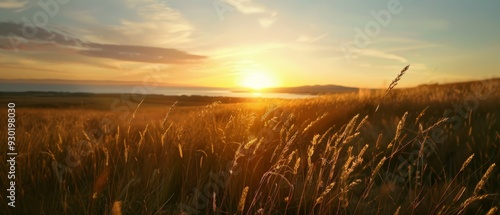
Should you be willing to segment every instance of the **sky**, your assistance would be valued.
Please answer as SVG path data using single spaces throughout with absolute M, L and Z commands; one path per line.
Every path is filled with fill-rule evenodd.
M 332 84 L 365 88 L 379 88 L 387 86 L 406 65 L 412 65 L 399 84 L 405 88 L 422 84 L 466 81 L 498 77 L 500 65 L 500 1 L 432 0 L 384 0 L 380 1 L 338 0 L 114 0 L 0 0 L 0 79 L 44 79 L 139 82 L 152 79 L 163 84 L 176 86 L 241 87 L 258 88 Z

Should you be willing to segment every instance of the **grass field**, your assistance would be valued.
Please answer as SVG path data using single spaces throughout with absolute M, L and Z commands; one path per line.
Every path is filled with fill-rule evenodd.
M 497 214 L 500 203 L 500 120 L 500 79 L 477 82 L 442 85 L 430 85 L 407 89 L 394 89 L 382 100 L 383 92 L 365 91 L 354 93 L 319 96 L 315 98 L 291 100 L 269 99 L 243 99 L 227 98 L 73 94 L 21 93 L 0 93 L 0 139 L 3 145 L 0 149 L 2 160 L 7 160 L 7 103 L 14 101 L 16 114 L 16 207 L 13 211 L 7 205 L 6 191 L 1 195 L 2 211 L 12 214 L 286 214 Z M 10 171 L 6 163 L 0 167 L 2 173 Z M 6 188 L 9 183 L 5 175 L 0 180 Z

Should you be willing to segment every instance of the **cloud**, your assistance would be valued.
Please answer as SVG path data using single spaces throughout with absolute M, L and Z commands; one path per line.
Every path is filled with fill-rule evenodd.
M 0 8 L 5 9 L 20 9 L 25 8 L 28 3 L 28 1 L 16 1 L 10 0 L 12 1 L 4 1 L 0 2 Z
M 139 62 L 152 63 L 175 64 L 181 64 L 201 60 L 206 58 L 205 56 L 195 55 L 174 49 L 141 46 L 119 45 L 97 44 L 90 44 L 91 49 L 79 51 L 79 53 L 88 56 L 104 58 L 108 58 L 126 61 Z
M 123 19 L 121 22 L 121 26 L 117 26 L 117 28 L 127 39 L 132 38 L 139 38 L 148 41 L 148 45 L 172 45 L 182 43 L 190 42 L 189 37 L 195 29 L 188 20 L 186 20 L 180 12 L 170 7 L 163 1 L 154 0 L 147 3 L 132 7 L 141 18 L 136 20 L 127 20 Z
M 66 54 L 74 54 L 102 58 L 114 59 L 124 61 L 151 63 L 174 64 L 179 64 L 190 63 L 202 60 L 206 58 L 205 56 L 190 54 L 176 49 L 168 48 L 146 46 L 130 45 L 124 45 L 104 44 L 81 40 L 69 34 L 43 28 L 32 26 L 31 30 L 37 33 L 28 40 L 20 36 L 23 35 L 23 27 L 27 27 L 21 24 L 5 22 L 0 22 L 0 49 L 11 50 L 19 49 L 25 51 L 40 51 L 63 52 Z
M 327 34 L 329 33 L 327 33 L 314 37 L 309 37 L 304 35 L 300 35 L 298 39 L 296 40 L 297 42 L 306 43 L 312 43 L 322 39 L 323 38 L 329 35 Z
M 247 14 L 266 13 L 267 11 L 265 8 L 255 3 L 251 0 L 220 0 L 234 7 L 239 11 L 242 13 Z
M 259 23 L 262 27 L 267 28 L 274 24 L 275 23 L 277 19 L 276 17 L 277 13 L 275 12 L 274 11 L 271 15 L 271 17 L 267 18 L 261 18 L 259 19 Z
M 51 31 L 47 29 L 31 25 L 14 23 L 12 22 L 0 22 L 0 35 L 7 38 L 12 41 L 16 40 L 17 42 L 22 43 L 31 41 L 38 42 L 42 41 L 47 42 L 51 42 L 56 43 L 60 45 L 71 46 L 76 46 L 83 43 L 83 41 L 67 33 Z M 7 49 L 9 47 L 5 44 L 0 44 L 0 48 Z M 14 43 L 8 44 L 13 48 Z
M 364 56 L 380 58 L 398 61 L 402 63 L 408 63 L 408 61 L 406 58 L 393 54 L 389 53 L 374 49 L 363 49 L 356 53 L 360 56 Z
M 83 10 L 80 9 L 71 11 L 66 10 L 64 15 L 76 22 L 79 28 L 72 31 L 85 38 L 95 42 L 104 43 L 165 47 L 188 44 L 192 41 L 191 37 L 196 30 L 194 26 L 177 10 L 172 8 L 164 0 L 149 0 L 145 1 L 129 0 L 124 4 L 117 1 L 112 1 L 110 5 L 106 4 L 107 8 Z M 107 10 L 114 10 L 113 6 L 117 8 L 115 12 L 106 13 Z

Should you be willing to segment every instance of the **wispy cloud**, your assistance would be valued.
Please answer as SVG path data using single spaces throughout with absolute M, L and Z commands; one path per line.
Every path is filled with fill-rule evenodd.
M 264 13 L 268 11 L 267 10 L 264 6 L 259 5 L 252 0 L 222 0 L 225 2 L 234 7 L 240 12 L 246 14 Z
M 124 44 L 131 45 L 154 46 L 165 47 L 186 44 L 192 41 L 191 37 L 196 30 L 191 22 L 186 19 L 181 12 L 169 6 L 165 1 L 157 0 L 140 1 L 134 0 L 127 0 L 121 7 L 119 11 L 107 14 L 108 18 L 102 18 L 102 11 L 96 9 L 69 11 L 65 11 L 65 15 L 74 21 L 78 22 L 79 28 L 72 29 L 77 33 L 83 37 L 101 43 Z M 134 15 L 123 16 L 124 13 Z
M 306 43 L 312 43 L 318 41 L 327 36 L 328 36 L 328 33 L 324 33 L 326 34 L 322 34 L 314 37 L 310 37 L 305 35 L 300 35 L 298 39 L 297 37 L 297 42 Z
M 263 17 L 257 18 L 258 22 L 263 28 L 267 28 L 274 24 L 276 21 L 277 12 L 275 11 L 270 10 L 264 6 L 257 3 L 253 0 L 220 0 L 235 8 L 235 9 L 241 13 L 246 14 L 259 14 L 265 16 Z
M 89 44 L 90 49 L 86 50 L 79 51 L 79 53 L 88 56 L 114 59 L 118 60 L 127 61 L 149 63 L 178 64 L 194 62 L 207 58 L 205 56 L 197 55 L 190 54 L 185 52 L 174 49 L 151 47 L 140 46 L 120 45 L 98 44 Z
M 277 18 L 276 19 L 277 13 L 275 12 L 273 12 L 270 17 L 262 18 L 259 19 L 259 23 L 262 27 L 267 28 L 274 24 L 276 22 Z
M 21 9 L 26 7 L 29 2 L 27 1 L 16 1 L 10 0 L 12 1 L 4 1 L 0 2 L 0 8 L 5 9 Z
M 22 25 L 20 24 L 5 22 L 0 22 L 0 38 L 4 37 L 0 42 L 0 49 L 30 51 L 63 52 L 66 54 L 76 54 L 93 57 L 114 59 L 123 61 L 127 61 L 149 63 L 176 64 L 181 64 L 194 62 L 205 59 L 205 56 L 191 54 L 176 49 L 145 46 L 127 45 L 102 44 L 89 41 L 84 41 L 66 34 L 56 31 L 38 27 L 34 27 L 38 33 L 34 37 L 29 40 L 22 38 Z M 17 41 L 17 43 L 11 43 L 11 41 Z M 18 35 L 13 37 L 12 35 Z
M 363 56 L 379 58 L 385 59 L 394 60 L 398 61 L 402 63 L 408 63 L 408 61 L 406 58 L 393 54 L 378 50 L 374 49 L 362 49 L 357 53 L 359 56 Z

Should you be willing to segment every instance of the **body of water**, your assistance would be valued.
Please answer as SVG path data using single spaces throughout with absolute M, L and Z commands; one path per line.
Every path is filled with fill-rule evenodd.
M 0 83 L 0 92 L 27 92 L 31 91 L 42 92 L 58 92 L 81 93 L 93 93 L 97 94 L 102 93 L 125 94 L 135 93 L 138 94 L 154 94 L 178 96 L 185 95 L 189 96 L 192 95 L 208 96 L 241 97 L 281 98 L 288 99 L 307 98 L 314 97 L 314 95 L 279 93 L 263 93 L 241 92 L 233 92 L 227 89 L 217 88 L 189 87 L 168 87 L 160 86 L 156 87 L 148 86 L 145 87 L 141 86 L 129 86 L 113 85 L 109 86 L 105 85 L 80 85 L 58 84 L 23 83 Z

